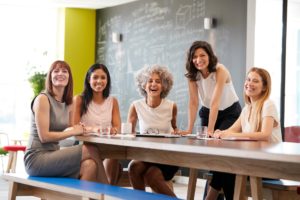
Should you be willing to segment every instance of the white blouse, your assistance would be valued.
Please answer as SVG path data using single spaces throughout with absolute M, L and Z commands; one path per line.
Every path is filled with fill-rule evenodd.
M 133 102 L 133 104 L 136 110 L 139 122 L 139 125 L 140 133 L 144 133 L 151 129 L 152 131 L 150 132 L 156 132 L 154 131 L 158 129 L 159 133 L 171 133 L 172 129 L 171 122 L 172 118 L 173 106 L 174 102 L 166 99 L 162 99 L 161 103 L 158 107 L 154 108 L 149 107 L 146 102 L 145 99 L 141 99 Z
M 102 104 L 97 104 L 94 102 L 92 100 L 88 106 L 87 112 L 81 117 L 81 122 L 88 126 L 93 126 L 110 127 L 112 124 L 112 119 L 113 101 L 113 97 L 109 96 Z
M 207 78 L 204 78 L 201 73 L 198 73 L 198 78 L 200 79 L 196 81 L 197 86 L 198 90 L 198 95 L 202 105 L 207 108 L 210 109 L 210 105 L 212 98 L 213 92 L 216 85 L 216 72 L 211 72 Z M 219 110 L 224 110 L 229 107 L 234 103 L 238 101 L 239 99 L 237 95 L 233 86 L 232 81 L 229 81 L 231 82 L 225 84 L 223 90 L 219 107 Z
M 263 118 L 266 117 L 271 117 L 277 122 L 277 126 L 275 127 L 273 127 L 272 133 L 270 138 L 270 142 L 281 142 L 282 140 L 280 125 L 280 122 L 278 117 L 278 113 L 275 105 L 273 101 L 269 99 L 267 99 L 264 103 L 262 110 L 262 114 L 261 121 L 262 123 Z M 248 122 L 248 117 L 250 113 L 250 105 L 246 105 L 243 109 L 241 115 L 241 120 L 242 132 L 245 133 L 254 132 L 253 127 L 252 129 L 249 120 Z

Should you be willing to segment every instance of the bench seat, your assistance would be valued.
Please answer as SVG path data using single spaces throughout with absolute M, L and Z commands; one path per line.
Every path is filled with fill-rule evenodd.
M 268 189 L 272 191 L 272 199 L 275 200 L 283 200 L 287 199 L 292 200 L 300 200 L 300 182 L 298 181 L 287 180 L 281 179 L 263 179 L 262 181 L 262 185 L 263 189 Z M 204 173 L 203 178 L 209 181 L 211 181 L 212 177 L 212 173 L 208 172 L 206 173 Z M 248 185 L 247 191 L 250 195 L 250 189 Z
M 287 199 L 292 200 L 300 200 L 300 195 L 299 191 L 300 183 L 299 181 L 295 181 L 280 179 L 276 179 L 278 180 L 262 180 L 262 184 L 264 188 L 266 188 L 271 189 L 272 193 L 273 200 L 283 200 Z
M 298 181 L 294 181 L 281 179 L 277 179 L 275 180 L 262 180 L 263 187 L 272 189 L 285 190 L 290 190 L 297 191 L 297 188 L 300 187 L 300 182 Z
M 10 174 L 12 173 L 2 175 L 2 178 L 10 182 L 9 195 L 9 199 L 15 200 L 16 196 L 33 196 L 38 197 L 42 199 L 54 199 L 58 200 L 75 199 L 89 198 L 96 199 L 103 199 L 103 195 L 106 195 L 122 199 L 141 200 L 139 199 L 156 200 L 173 200 L 178 198 L 165 195 L 152 193 L 109 185 L 76 179 L 71 178 L 59 177 L 34 177 L 22 174 Z

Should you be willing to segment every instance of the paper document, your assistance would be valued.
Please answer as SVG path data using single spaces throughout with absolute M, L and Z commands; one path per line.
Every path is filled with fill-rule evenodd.
M 237 141 L 258 141 L 253 139 L 252 139 L 248 137 L 225 137 L 227 138 L 222 138 L 222 140 Z
M 109 137 L 114 138 L 112 137 L 121 138 L 126 138 L 124 137 L 129 138 L 127 137 L 131 138 L 136 136 L 133 134 L 114 134 L 116 135 L 110 134 L 102 134 L 95 132 L 91 132 L 93 133 L 89 133 L 85 134 L 85 136 L 89 136 L 104 137 Z
M 154 134 L 136 134 L 136 137 L 154 137 L 169 138 L 178 138 L 182 136 L 179 135 L 167 133 L 162 133 L 156 134 L 156 133 Z

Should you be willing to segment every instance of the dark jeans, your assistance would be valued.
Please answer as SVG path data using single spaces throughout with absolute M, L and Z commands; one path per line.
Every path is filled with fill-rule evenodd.
M 210 171 L 213 175 L 213 177 L 210 186 L 217 190 L 219 190 L 223 189 L 226 200 L 230 200 L 233 199 L 234 192 L 235 176 L 236 175 L 232 174 L 220 172 Z M 241 107 L 239 103 L 240 102 L 236 102 L 224 110 L 218 112 L 218 115 L 214 129 L 224 130 L 228 128 L 239 118 L 241 111 Z M 201 125 L 204 126 L 208 126 L 209 114 L 210 110 L 206 107 L 202 107 L 199 112 L 199 115 L 201 119 Z M 204 200 L 207 194 L 207 182 L 206 184 L 206 185 L 203 198 Z M 219 195 L 218 200 L 220 200 L 224 199 L 223 195 Z

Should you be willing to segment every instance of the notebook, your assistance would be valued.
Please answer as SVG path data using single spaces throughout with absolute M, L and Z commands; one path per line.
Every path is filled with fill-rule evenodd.
M 166 138 L 178 138 L 182 136 L 168 133 L 161 133 L 157 134 L 157 133 L 150 134 L 146 133 L 148 134 L 136 134 L 136 137 L 151 137 Z
M 257 140 L 249 138 L 250 137 L 225 137 L 227 138 L 222 138 L 222 140 L 237 141 L 257 141 Z

